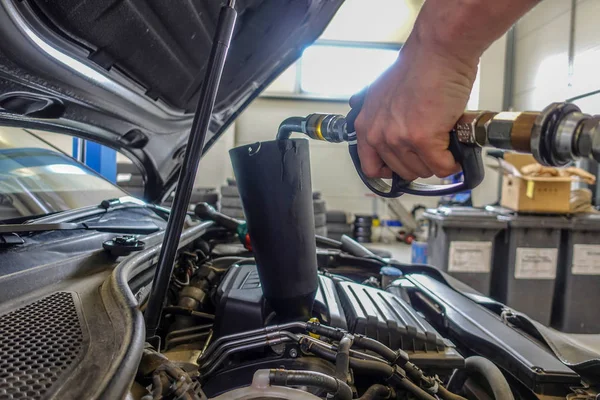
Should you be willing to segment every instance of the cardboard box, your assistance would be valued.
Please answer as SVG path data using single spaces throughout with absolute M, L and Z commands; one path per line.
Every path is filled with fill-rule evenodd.
M 569 213 L 570 209 L 570 202 L 571 184 L 575 179 L 568 177 L 527 177 L 521 175 L 520 170 L 523 166 L 536 163 L 535 159 L 530 155 L 511 153 L 505 153 L 503 165 L 504 172 L 501 199 L 501 206 L 520 212 L 539 213 Z

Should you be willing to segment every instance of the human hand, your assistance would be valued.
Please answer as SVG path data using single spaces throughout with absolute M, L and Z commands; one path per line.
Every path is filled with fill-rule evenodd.
M 403 48 L 396 62 L 376 81 L 369 88 L 362 109 L 355 122 L 359 154 L 364 174 L 370 177 L 390 178 L 393 171 L 406 180 L 435 176 L 444 177 L 460 170 L 449 150 L 449 133 L 465 109 L 477 73 L 478 57 L 471 59 L 460 58 L 420 44 L 417 37 L 411 36 Z M 350 102 L 351 106 L 357 101 L 354 97 Z

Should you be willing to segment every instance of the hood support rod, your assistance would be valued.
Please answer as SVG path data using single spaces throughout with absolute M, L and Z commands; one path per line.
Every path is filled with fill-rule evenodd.
M 145 312 L 146 332 L 146 338 L 153 338 L 156 334 L 170 281 L 180 238 L 198 167 L 218 90 L 221 77 L 235 25 L 237 14 L 234 8 L 235 0 L 228 0 L 227 5 L 221 8 L 206 72 L 186 149 L 184 161 L 182 163 L 171 212 L 166 229 L 147 307 Z

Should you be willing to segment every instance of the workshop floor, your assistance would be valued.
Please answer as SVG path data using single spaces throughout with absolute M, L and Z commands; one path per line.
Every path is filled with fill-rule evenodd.
M 392 253 L 393 258 L 401 262 L 410 263 L 411 259 L 411 247 L 408 245 L 400 243 L 393 243 L 389 244 L 381 243 L 370 243 L 368 247 L 382 250 L 386 250 Z M 599 354 L 600 354 L 600 334 L 569 334 L 570 339 L 577 343 L 579 345 Z

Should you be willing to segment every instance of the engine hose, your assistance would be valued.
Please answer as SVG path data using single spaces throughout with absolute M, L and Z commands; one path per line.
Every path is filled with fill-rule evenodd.
M 341 380 L 344 382 L 348 382 L 349 370 L 350 353 L 350 349 L 353 343 L 353 336 L 347 333 L 339 342 L 335 362 L 336 368 L 335 375 L 336 373 L 336 378 Z
M 274 346 L 282 343 L 286 343 L 293 342 L 288 338 L 280 338 L 278 339 L 247 344 L 226 350 L 209 368 L 205 365 L 202 366 L 201 378 L 204 379 L 211 375 L 222 365 L 224 361 L 228 359 L 230 355 L 245 351 L 263 348 L 267 346 Z M 204 371 L 207 367 L 208 369 Z
M 370 350 L 381 356 L 388 361 L 392 363 L 399 363 L 396 361 L 400 361 L 399 365 L 402 366 L 401 364 L 408 360 L 408 355 L 403 351 L 396 352 L 391 349 L 380 342 L 362 335 L 355 335 L 354 338 L 353 345 L 368 350 Z M 341 329 L 319 324 L 318 322 L 309 322 L 307 325 L 307 330 L 308 332 L 320 335 L 339 341 L 345 336 L 347 332 Z
M 459 395 L 453 393 L 444 387 L 440 385 L 438 389 L 437 393 L 440 398 L 444 400 L 465 400 L 465 398 Z
M 476 374 L 481 375 L 487 382 L 492 391 L 493 396 L 497 400 L 515 400 L 509 384 L 499 368 L 488 359 L 478 356 L 472 356 L 465 359 L 465 370 L 455 371 L 448 384 L 448 389 L 452 391 L 457 391 L 461 389 L 469 376 Z
M 230 348 L 233 348 L 257 342 L 264 342 L 268 343 L 268 341 L 273 340 L 284 338 L 288 338 L 293 342 L 298 342 L 300 338 L 296 335 L 286 331 L 278 331 L 274 332 L 256 336 L 234 340 L 224 343 L 213 351 L 212 355 L 207 359 L 203 363 L 203 368 L 210 366 L 223 352 Z
M 395 368 L 390 365 L 383 362 L 371 360 L 363 360 L 352 357 L 350 359 L 350 367 L 361 374 L 375 376 L 391 382 L 395 385 L 411 393 L 419 400 L 437 400 L 431 395 L 413 383 L 397 372 Z M 322 345 L 305 337 L 300 339 L 300 344 L 304 350 L 314 354 L 330 361 L 336 360 L 336 353 Z
M 436 400 L 436 398 L 428 393 L 412 382 L 408 379 L 397 374 L 395 374 L 391 380 L 394 385 L 412 394 L 416 399 L 421 400 Z
M 349 357 L 349 366 L 362 374 L 380 377 L 387 380 L 394 374 L 394 368 L 386 363 L 370 360 L 362 360 L 354 357 Z M 299 342 L 304 351 L 312 353 L 327 360 L 332 361 L 336 361 L 336 352 L 320 344 L 305 337 L 302 337 Z
M 204 360 L 218 347 L 223 343 L 231 340 L 235 340 L 269 333 L 276 331 L 296 331 L 305 330 L 307 324 L 304 322 L 291 322 L 279 325 L 274 325 L 256 329 L 223 336 L 212 342 L 206 350 L 200 357 L 199 360 Z
M 351 388 L 344 382 L 334 377 L 329 376 L 325 374 L 313 371 L 297 371 L 278 369 L 271 369 L 269 375 L 269 380 L 271 385 L 292 386 L 310 386 L 324 389 L 333 396 L 334 399 L 341 400 L 351 400 L 353 395 Z
M 408 354 L 402 350 L 394 351 L 382 343 L 378 341 L 362 335 L 355 335 L 353 344 L 357 347 L 372 351 L 379 355 L 392 364 L 402 367 L 410 378 L 416 382 L 420 382 L 428 388 L 435 388 L 436 393 L 444 400 L 456 400 L 465 398 L 456 395 L 447 390 L 438 382 L 433 378 L 427 376 L 414 364 L 410 362 Z M 340 329 L 327 326 L 314 322 L 307 323 L 307 330 L 335 340 L 339 340 L 341 346 L 341 340 L 344 336 L 345 332 Z
M 358 400 L 378 400 L 387 399 L 392 396 L 392 391 L 389 387 L 379 384 L 374 384 L 368 388 Z

